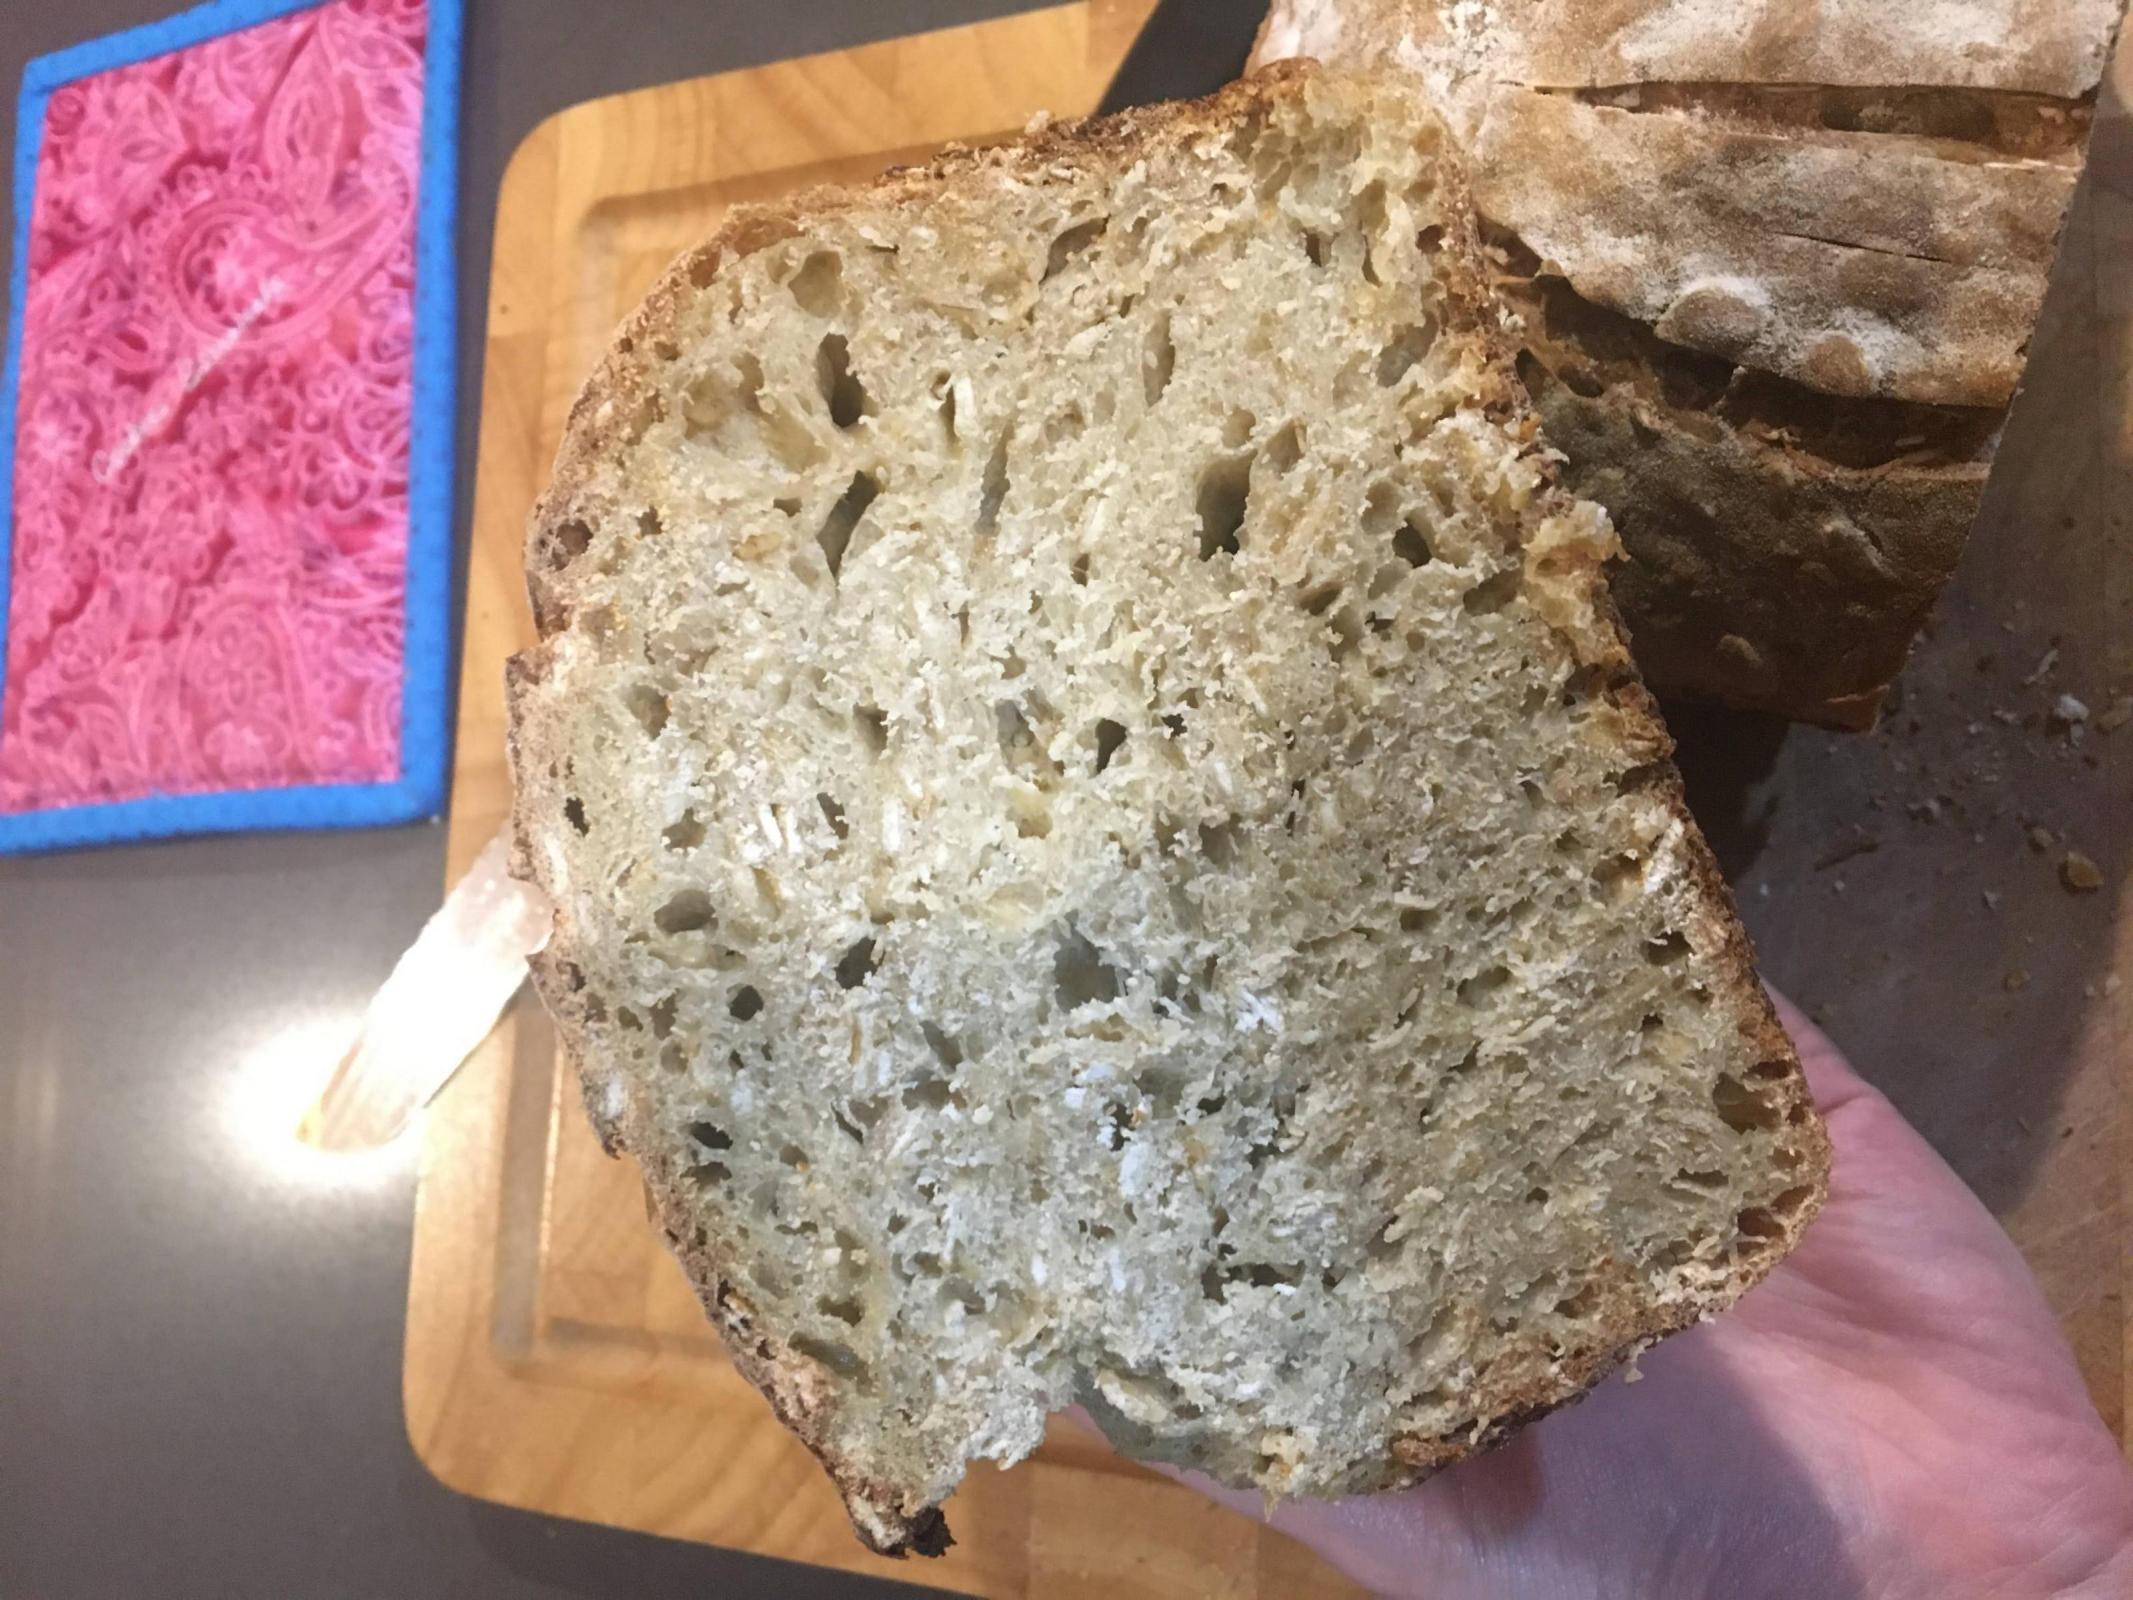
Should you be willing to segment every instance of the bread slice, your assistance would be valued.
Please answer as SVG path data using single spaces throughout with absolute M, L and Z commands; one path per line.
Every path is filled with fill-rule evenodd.
M 1519 395 L 1443 133 L 1408 93 L 1288 67 L 1191 104 L 1067 128 L 736 218 L 656 287 L 581 398 L 528 547 L 541 644 L 512 664 L 520 864 L 558 908 L 537 976 L 605 1140 L 639 1160 L 671 1241 L 741 1367 L 832 1472 L 863 1538 L 884 1553 L 945 1545 L 941 1506 L 971 1462 L 1029 1454 L 1052 1411 L 1079 1400 L 1122 1447 L 1281 1495 L 1371 1491 L 1411 1482 L 1576 1395 L 1630 1352 L 1731 1302 L 1788 1248 L 1822 1196 L 1826 1145 L 1604 599 L 1605 517 L 1559 492 Z
M 1963 549 L 2040 309 L 2124 0 L 1738 0 L 1717 13 L 1664 0 L 1275 0 L 1254 53 L 1259 62 L 1304 53 L 1343 69 L 1404 66 L 1471 156 L 1475 202 L 1525 333 L 1520 369 L 1573 491 L 1605 505 L 1630 555 L 1613 586 L 1652 686 L 1842 727 L 1868 727 Z

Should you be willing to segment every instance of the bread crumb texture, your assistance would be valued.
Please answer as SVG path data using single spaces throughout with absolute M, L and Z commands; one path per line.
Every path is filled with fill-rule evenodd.
M 605 1137 L 641 1161 L 672 1240 L 743 1368 L 831 1468 L 870 1543 L 937 1548 L 940 1503 L 972 1460 L 1026 1456 L 1052 1410 L 1079 1401 L 1123 1447 L 1280 1495 L 1372 1491 L 1409 1481 L 1574 1395 L 1631 1350 L 1730 1301 L 1776 1259 L 1820 1201 L 1826 1148 L 1598 586 L 1612 536 L 1600 511 L 1559 493 L 1517 395 L 1441 133 L 1405 92 L 1288 67 L 1202 102 L 1069 129 L 737 220 L 657 288 L 582 399 L 528 550 L 542 644 L 512 667 L 521 867 L 559 907 L 538 975 Z

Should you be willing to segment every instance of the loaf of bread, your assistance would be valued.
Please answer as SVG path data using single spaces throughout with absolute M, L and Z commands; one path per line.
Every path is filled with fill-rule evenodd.
M 1610 510 L 1631 558 L 1613 584 L 1643 673 L 1655 687 L 1842 727 L 1867 727 L 1962 549 L 2040 305 L 2122 0 L 1290 0 L 1275 0 L 1255 60 L 1308 54 L 1348 68 L 1406 67 L 1472 155 L 1474 198 L 1525 331 L 1521 370 L 1572 488 Z
M 1826 1144 L 1606 602 L 1606 517 L 1559 490 L 1519 389 L 1444 131 L 1406 88 L 1286 69 L 1192 103 L 1064 129 L 735 218 L 659 283 L 579 399 L 527 552 L 541 642 L 511 668 L 519 864 L 557 906 L 537 978 L 605 1142 L 639 1161 L 668 1236 L 739 1365 L 832 1473 L 865 1540 L 887 1553 L 943 1547 L 942 1504 L 972 1462 L 1026 1456 L 1052 1412 L 1078 1400 L 1122 1447 L 1280 1495 L 1371 1491 L 1411 1482 L 1572 1398 L 1636 1349 L 1731 1303 L 1789 1247 L 1823 1195 Z

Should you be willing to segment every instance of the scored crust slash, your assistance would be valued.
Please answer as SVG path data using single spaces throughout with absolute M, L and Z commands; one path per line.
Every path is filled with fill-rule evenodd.
M 1274 1495 L 1359 1494 L 1412 1482 L 1578 1395 L 1636 1349 L 1732 1302 L 1790 1247 L 1822 1201 L 1828 1149 L 1605 596 L 1606 516 L 1560 489 L 1519 387 L 1455 153 L 1405 83 L 1281 67 L 1201 102 L 1061 128 L 737 218 L 673 268 L 622 331 L 576 407 L 526 551 L 540 640 L 510 674 L 518 865 L 556 904 L 554 937 L 534 969 L 604 1141 L 638 1160 L 667 1236 L 741 1369 L 833 1475 L 862 1538 L 887 1554 L 946 1547 L 942 1507 L 971 1462 L 1027 1456 L 1052 1411 L 1079 1402 L 1119 1447 Z
M 1308 55 L 1342 67 L 1396 66 L 1412 73 L 1413 92 L 1446 111 L 1467 151 L 1499 285 L 1524 325 L 1519 369 L 1573 491 L 1608 509 L 1630 557 L 1613 581 L 1644 675 L 1654 688 L 1843 728 L 1868 728 L 1964 547 L 2039 312 L 2124 0 L 1984 0 L 1980 3 L 1746 0 L 1715 13 L 1698 5 L 1590 5 L 1568 0 L 1275 0 L 1253 61 Z

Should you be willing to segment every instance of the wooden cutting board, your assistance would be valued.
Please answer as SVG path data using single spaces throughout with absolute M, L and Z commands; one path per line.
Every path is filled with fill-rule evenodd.
M 1000 1597 L 1342 1594 L 1356 1592 L 1297 1545 L 1062 1428 L 1034 1459 L 1006 1473 L 980 1468 L 949 1507 L 958 1545 L 944 1560 L 898 1567 L 863 1551 L 820 1469 L 730 1366 L 648 1218 L 634 1165 L 601 1155 L 537 1006 L 524 998 L 432 1106 L 424 1133 L 410 1288 L 403 1402 L 418 1456 L 451 1488 L 516 1507 Z M 512 159 L 497 216 L 447 873 L 454 882 L 507 814 L 501 667 L 532 635 L 520 577 L 520 539 L 574 394 L 618 322 L 673 256 L 708 232 L 728 206 L 921 158 L 946 141 L 985 142 L 1020 129 L 1035 111 L 1082 114 L 1097 103 L 1153 0 L 1092 0 L 1010 19 L 672 85 L 573 107 L 540 126 Z

